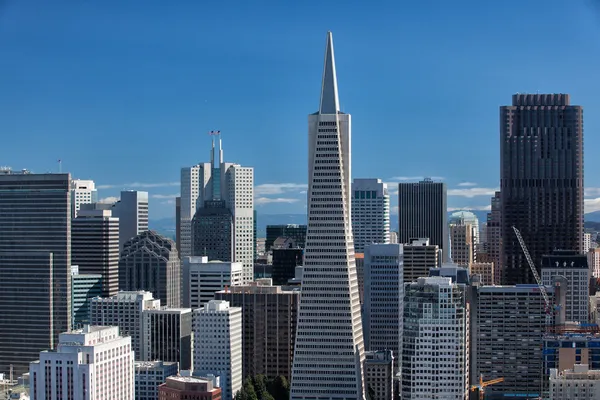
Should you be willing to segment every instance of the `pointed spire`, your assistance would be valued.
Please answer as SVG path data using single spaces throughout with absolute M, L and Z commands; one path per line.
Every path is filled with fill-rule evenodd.
M 337 83 L 334 54 L 332 34 L 329 30 L 327 34 L 327 43 L 326 47 L 324 67 L 320 103 L 319 114 L 336 114 L 339 110 L 339 105 Z

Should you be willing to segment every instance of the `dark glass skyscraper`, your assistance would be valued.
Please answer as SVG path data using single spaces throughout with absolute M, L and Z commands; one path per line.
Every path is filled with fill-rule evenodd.
M 568 94 L 515 94 L 512 99 L 512 105 L 500 107 L 501 186 L 503 284 L 534 283 L 532 275 L 512 227 L 516 226 L 520 231 L 536 266 L 540 268 L 542 256 L 558 249 L 581 251 L 583 246 L 583 192 L 584 188 L 583 163 L 583 110 L 581 106 L 571 106 Z

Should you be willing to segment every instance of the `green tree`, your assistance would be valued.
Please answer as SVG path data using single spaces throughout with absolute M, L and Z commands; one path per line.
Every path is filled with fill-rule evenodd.
M 268 382 L 268 391 L 272 396 L 276 400 L 288 400 L 290 393 L 290 386 L 288 380 L 283 376 L 278 376 Z
M 262 400 L 267 392 L 268 394 L 267 387 L 267 379 L 264 375 L 260 374 L 256 375 L 252 378 L 253 385 L 257 396 L 259 400 Z

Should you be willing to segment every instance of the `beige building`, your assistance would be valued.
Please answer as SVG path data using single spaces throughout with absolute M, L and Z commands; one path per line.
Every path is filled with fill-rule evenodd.
M 404 258 L 404 283 L 410 283 L 415 281 L 420 277 L 428 277 L 430 268 L 439 268 L 441 265 L 441 251 L 437 245 L 431 245 L 428 238 L 415 238 L 403 246 Z
M 485 285 L 491 285 L 500 284 L 494 279 L 496 278 L 495 267 L 493 262 L 474 262 L 469 265 L 469 271 L 470 275 L 480 275 L 482 284 Z
M 556 369 L 551 369 L 550 374 L 550 400 L 571 400 L 575 399 L 582 400 L 591 400 L 600 399 L 600 370 L 589 370 L 588 365 L 584 364 L 574 365 L 573 369 L 560 372 Z
M 475 261 L 475 240 L 476 238 L 474 228 L 471 224 L 451 224 L 449 228 L 451 256 L 453 263 L 459 266 L 466 267 Z

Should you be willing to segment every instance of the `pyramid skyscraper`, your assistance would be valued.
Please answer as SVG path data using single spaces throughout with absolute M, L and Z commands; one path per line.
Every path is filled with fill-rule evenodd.
M 291 399 L 364 399 L 364 386 L 362 369 L 364 352 L 361 316 L 351 220 L 351 115 L 340 112 L 332 36 L 330 31 L 327 35 L 327 41 L 319 111 L 309 116 L 309 176 L 308 199 L 308 226 L 305 253 L 304 271 L 291 383 Z

